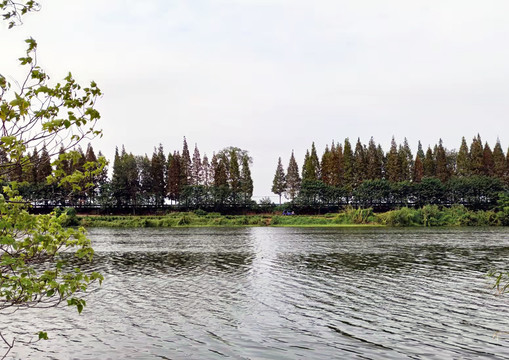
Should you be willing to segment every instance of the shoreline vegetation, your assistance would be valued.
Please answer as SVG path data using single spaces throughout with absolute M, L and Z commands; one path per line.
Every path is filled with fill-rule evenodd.
M 418 209 L 403 207 L 399 209 L 375 214 L 371 208 L 366 209 L 349 207 L 337 213 L 329 213 L 321 215 L 281 215 L 281 212 L 261 214 L 233 215 L 224 215 L 214 212 L 197 211 L 191 212 L 174 212 L 163 215 L 147 215 L 141 216 L 133 215 L 121 216 L 113 215 L 109 216 L 101 215 L 76 215 L 74 209 L 67 209 L 68 226 L 131 228 L 158 227 L 290 227 L 420 227 L 443 226 L 509 226 L 509 208 L 507 207 L 499 211 L 489 210 L 470 210 L 461 205 L 449 207 L 440 207 L 436 205 L 427 205 Z

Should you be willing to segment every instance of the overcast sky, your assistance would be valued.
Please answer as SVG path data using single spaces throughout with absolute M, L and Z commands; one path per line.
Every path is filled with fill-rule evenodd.
M 181 149 L 184 135 L 192 149 L 195 143 L 208 156 L 226 146 L 235 146 L 248 150 L 254 161 L 252 167 L 255 200 L 269 195 L 278 157 L 282 157 L 286 169 L 293 148 L 300 168 L 306 151 L 314 140 L 320 156 L 325 144 L 349 138 L 354 143 L 358 137 L 366 144 L 371 136 L 387 150 L 393 135 L 399 143 L 406 136 L 415 152 L 418 139 L 426 146 L 442 138 L 447 149 L 459 148 L 462 135 L 469 141 L 478 133 L 493 146 L 498 136 L 505 151 L 509 143 L 509 1 L 469 0 L 446 1 L 276 0 L 163 0 L 159 1 L 101 0 L 41 0 L 42 10 L 25 18 L 23 26 L 7 31 L 5 25 L 0 30 L 1 49 L 0 68 L 3 74 L 16 76 L 16 59 L 24 54 L 24 38 L 32 35 L 39 43 L 38 62 L 55 79 L 62 79 L 69 69 L 80 82 L 95 80 L 104 93 L 98 105 L 104 137 L 93 142 L 94 148 L 112 159 L 115 147 L 124 144 L 128 152 L 151 155 L 155 146 L 162 142 L 166 152 Z

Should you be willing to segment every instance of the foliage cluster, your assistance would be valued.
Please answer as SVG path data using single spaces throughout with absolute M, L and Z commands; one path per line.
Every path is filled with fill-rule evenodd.
M 155 149 L 151 159 L 146 156 L 135 156 L 126 152 L 123 147 L 120 153 L 116 151 L 113 167 L 112 181 L 107 186 L 103 186 L 100 197 L 104 199 L 109 199 L 110 203 L 102 205 L 113 207 L 118 207 L 146 205 L 161 206 L 168 200 L 186 209 L 198 209 L 202 207 L 214 208 L 235 207 L 246 207 L 252 204 L 253 183 L 250 168 L 251 159 L 246 151 L 235 147 L 226 148 L 213 155 L 210 162 L 206 154 L 202 158 L 196 145 L 191 159 L 185 137 L 182 152 L 176 151 L 165 156 L 162 145 Z
M 74 221 L 72 211 L 54 212 L 47 215 L 33 215 L 28 212 L 29 204 L 18 192 L 25 175 L 29 174 L 34 183 L 41 184 L 47 180 L 73 191 L 84 191 L 90 183 L 89 179 L 103 170 L 104 162 L 90 161 L 74 171 L 66 173 L 53 169 L 61 161 L 70 161 L 76 165 L 77 152 L 71 150 L 82 141 L 102 134 L 94 128 L 101 115 L 95 108 L 96 101 L 102 93 L 93 80 L 88 87 L 78 84 L 70 72 L 60 83 L 54 83 L 37 62 L 37 42 L 30 38 L 25 41 L 28 50 L 18 59 L 26 75 L 12 85 L 4 74 L 0 74 L 0 181 L 2 185 L 0 196 L 0 312 L 2 316 L 22 309 L 54 307 L 63 302 L 76 307 L 80 314 L 87 302 L 78 296 L 94 281 L 103 281 L 102 276 L 96 272 L 84 273 L 79 268 L 70 265 L 70 259 L 91 260 L 94 252 L 84 229 L 64 226 Z M 14 1 L 0 0 L 0 12 L 10 28 L 21 23 L 22 16 L 40 7 L 35 1 L 27 0 Z M 6 357 L 18 339 L 8 340 L 2 332 L 7 330 L 8 321 L 1 321 L 6 325 L 0 332 Z M 51 157 L 57 154 L 59 147 L 64 153 L 51 165 Z M 40 331 L 39 340 L 49 338 L 46 332 Z M 40 154 L 36 148 L 42 148 Z
M 324 205 L 338 205 L 352 204 L 356 206 L 369 207 L 395 208 L 406 205 L 421 206 L 428 204 L 462 204 L 475 208 L 485 208 L 495 204 L 500 192 L 508 189 L 509 179 L 508 153 L 504 154 L 499 140 L 492 151 L 488 143 L 483 144 L 479 135 L 473 139 L 469 149 L 463 137 L 459 152 L 447 150 L 440 139 L 438 144 L 424 152 L 419 141 L 417 155 L 413 156 L 407 141 L 398 146 L 393 138 L 390 149 L 387 153 L 371 139 L 368 145 L 362 144 L 359 139 L 353 149 L 348 138 L 341 144 L 332 143 L 331 147 L 326 147 L 320 161 L 314 142 L 305 155 L 301 177 L 292 152 L 288 169 L 285 175 L 279 159 L 272 190 L 277 196 L 285 193 L 295 206 L 317 208 Z

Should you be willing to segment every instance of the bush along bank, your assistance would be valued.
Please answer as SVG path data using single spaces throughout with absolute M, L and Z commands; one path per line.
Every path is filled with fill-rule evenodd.
M 257 226 L 305 227 L 366 226 L 410 227 L 415 226 L 509 226 L 509 197 L 501 200 L 498 210 L 470 210 L 461 205 L 450 207 L 440 207 L 436 205 L 427 205 L 418 209 L 403 207 L 399 209 L 381 213 L 376 213 L 370 208 L 365 209 L 349 207 L 338 213 L 332 213 L 321 215 L 298 215 L 284 216 L 280 214 L 222 215 L 218 213 L 192 212 L 176 212 L 160 216 L 84 216 L 78 217 L 82 226 L 89 227 L 222 227 Z

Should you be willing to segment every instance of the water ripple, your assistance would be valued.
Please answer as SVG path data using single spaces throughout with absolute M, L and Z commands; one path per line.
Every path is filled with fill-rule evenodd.
M 86 298 L 89 305 L 81 316 L 69 307 L 49 311 L 19 312 L 2 320 L 5 330 L 18 337 L 44 329 L 50 334 L 51 341 L 15 349 L 15 358 L 146 359 L 286 359 L 307 358 L 406 359 L 509 358 L 508 337 L 493 337 L 498 333 L 509 329 L 506 319 L 507 297 L 493 297 L 484 274 L 492 267 L 503 268 L 509 255 L 509 230 L 419 229 L 307 229 L 252 228 L 248 229 L 137 229 L 130 231 L 111 229 L 94 229 L 91 234 L 97 252 L 94 261 L 89 264 L 70 259 L 71 264 L 104 273 L 106 283 L 100 288 L 93 288 Z

